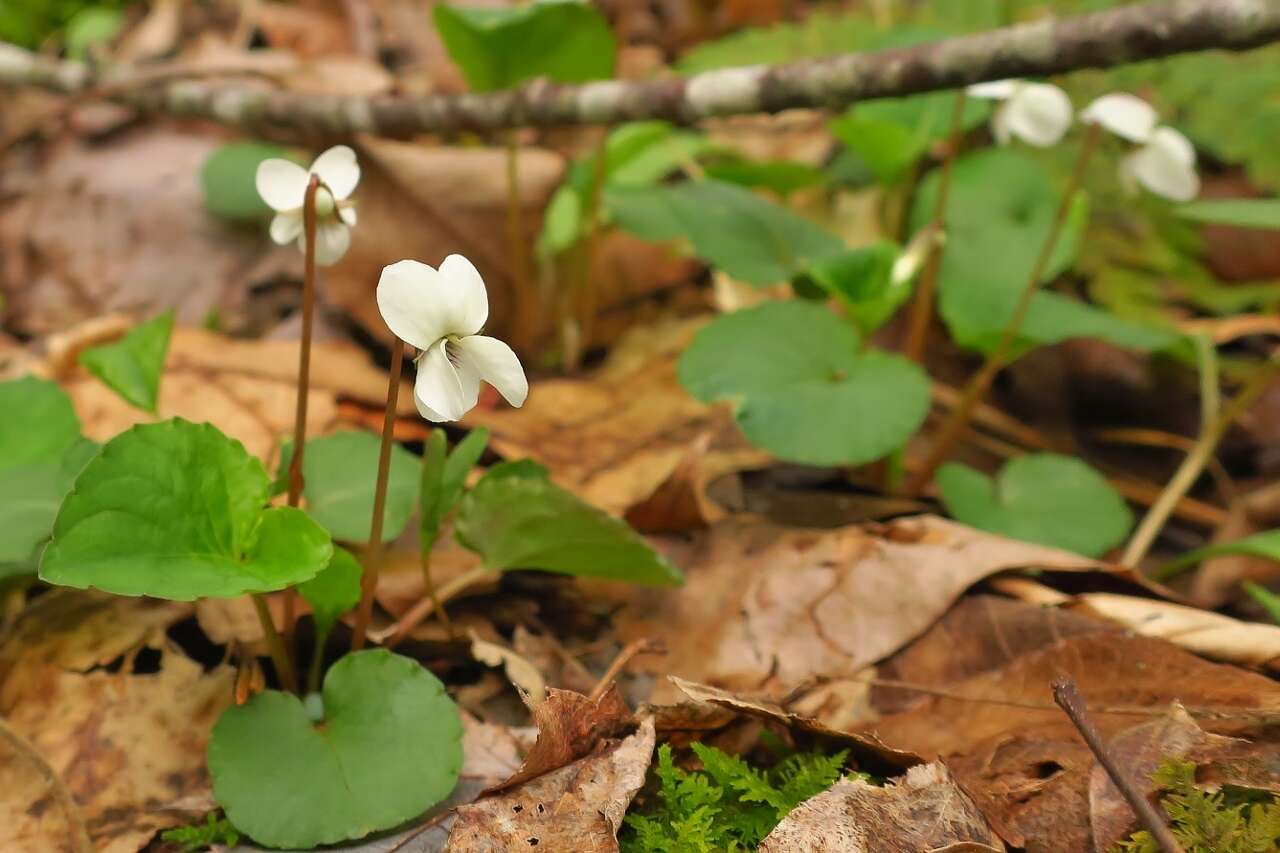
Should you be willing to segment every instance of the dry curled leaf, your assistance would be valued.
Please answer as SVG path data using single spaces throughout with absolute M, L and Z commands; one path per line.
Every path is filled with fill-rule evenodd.
M 956 784 L 943 765 L 936 763 L 911 767 L 902 779 L 880 786 L 848 778 L 794 808 L 760 844 L 760 853 L 912 853 L 951 848 L 958 844 L 974 845 L 964 849 L 1003 852 L 1004 846 L 970 798 Z
M 503 668 L 508 679 L 518 688 L 526 702 L 532 707 L 542 703 L 546 694 L 546 681 L 542 674 L 534 664 L 514 651 L 502 645 L 481 639 L 472 632 L 470 654 L 477 660 L 489 666 Z
M 616 835 L 631 800 L 643 784 L 652 758 L 655 739 L 654 720 L 645 718 L 634 733 L 601 752 L 580 759 L 492 796 L 459 808 L 448 849 L 457 853 L 497 853 L 534 848 L 551 853 L 615 853 L 618 849 Z

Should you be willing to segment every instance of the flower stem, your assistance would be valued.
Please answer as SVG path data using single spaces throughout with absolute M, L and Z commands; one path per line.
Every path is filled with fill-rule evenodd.
M 303 215 L 305 247 L 304 258 L 304 281 L 302 305 L 302 318 L 292 455 L 287 476 L 287 502 L 290 507 L 298 507 L 304 485 L 302 471 L 308 413 L 310 368 L 316 286 L 316 233 L 317 229 L 316 196 L 321 184 L 319 175 L 311 174 L 304 196 Z M 285 608 L 283 631 L 285 655 L 291 650 L 295 619 L 296 591 L 289 589 L 284 592 Z
M 1200 433 L 1194 445 L 1142 520 L 1125 549 L 1121 562 L 1126 567 L 1136 567 L 1150 549 L 1176 506 L 1187 493 L 1213 458 L 1218 445 L 1232 423 L 1257 400 L 1280 368 L 1280 360 L 1271 361 L 1256 370 L 1236 396 L 1224 407 L 1219 406 L 1218 399 L 1216 356 L 1210 342 L 1203 338 L 1195 338 L 1201 349 L 1201 375 L 1202 423 Z M 1158 573 L 1154 576 L 1161 581 L 1169 576 Z
M 377 585 L 378 568 L 382 547 L 382 533 L 394 429 L 405 345 L 398 337 L 393 346 L 376 483 L 369 541 L 365 552 L 364 571 L 361 578 L 362 594 L 357 613 L 353 639 L 353 651 L 363 648 L 372 612 L 373 595 Z
M 602 136 L 596 150 L 591 180 L 583 216 L 583 235 L 575 253 L 575 261 L 567 304 L 562 309 L 561 325 L 562 335 L 562 358 L 565 369 L 572 372 L 580 368 L 583 351 L 589 340 L 591 323 L 594 318 L 594 294 L 590 278 L 599 227 L 599 214 L 607 170 L 607 150 L 608 134 Z
M 942 241 L 934 241 L 913 300 L 905 353 L 909 358 L 919 363 L 923 363 L 928 329 L 936 296 L 936 285 L 944 249 Z M 933 214 L 929 227 L 935 229 L 945 229 L 946 213 L 954 164 L 963 134 L 963 119 L 966 96 L 964 89 L 958 89 L 955 94 L 949 132 L 943 159 Z
M 289 692 L 297 692 L 297 682 L 293 666 L 280 633 L 276 628 L 265 595 L 255 592 L 252 597 L 256 612 L 264 634 L 277 675 L 283 688 Z
M 918 495 L 931 480 L 938 467 L 946 460 L 967 429 L 971 417 L 1007 360 L 1011 349 L 1025 319 L 1070 213 L 1076 195 L 1081 185 L 1090 158 L 1098 142 L 1100 126 L 1095 124 L 1089 126 L 1073 171 L 1043 245 L 1010 317 L 996 345 L 966 387 L 959 403 L 952 411 L 929 455 L 905 486 L 905 494 Z
M 512 339 L 518 346 L 528 346 L 537 327 L 537 300 L 533 292 L 528 260 L 527 234 L 520 191 L 519 154 L 518 138 L 514 129 L 507 137 L 506 152 L 507 208 L 507 232 L 509 261 L 511 265 L 514 313 Z
M 320 688 L 322 663 L 328 635 L 317 635 L 307 677 L 307 693 L 313 693 L 318 692 Z

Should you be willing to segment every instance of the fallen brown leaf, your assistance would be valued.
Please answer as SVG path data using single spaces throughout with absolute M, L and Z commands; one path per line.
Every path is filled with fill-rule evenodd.
M 210 729 L 231 698 L 233 670 L 221 665 L 207 672 L 164 637 L 164 627 L 189 612 L 191 606 L 56 590 L 24 613 L 4 650 L 3 681 L 0 685 L 0 716 L 39 753 L 73 798 L 96 851 L 132 853 L 147 844 L 158 830 L 189 821 L 213 807 L 205 765 L 205 748 Z M 74 849 L 66 813 L 58 806 L 55 794 L 27 759 L 0 743 L 0 833 L 0 849 L 36 853 Z M 132 673 L 134 654 L 144 644 L 160 651 L 158 671 L 142 674 Z M 124 654 L 119 672 L 91 668 L 111 661 Z
M 618 850 L 616 835 L 631 800 L 643 784 L 652 758 L 655 739 L 653 719 L 643 719 L 636 732 L 598 754 L 590 755 L 493 796 L 460 807 L 447 849 L 459 853 L 479 853 L 529 849 L 554 853 L 605 853 Z
M 615 687 L 611 688 L 595 700 L 566 690 L 548 689 L 545 701 L 529 704 L 529 711 L 538 730 L 537 740 L 526 756 L 518 772 L 500 784 L 490 788 L 486 793 L 492 793 L 512 788 L 544 774 L 558 769 L 597 750 L 602 743 L 631 729 L 636 721 Z
M 858 780 L 845 779 L 793 809 L 760 844 L 760 853 L 911 853 L 955 848 L 951 845 L 967 843 L 969 850 L 1004 852 L 1004 845 L 967 795 L 956 785 L 944 765 L 935 763 L 911 767 L 903 778 L 880 787 Z

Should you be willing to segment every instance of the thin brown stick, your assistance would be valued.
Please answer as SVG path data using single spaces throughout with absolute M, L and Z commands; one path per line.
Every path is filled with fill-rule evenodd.
M 333 96 L 180 81 L 121 96 L 121 102 L 149 111 L 204 118 L 246 128 L 259 135 L 310 133 L 318 141 L 346 139 L 358 132 L 401 137 L 466 130 L 490 132 L 502 128 L 602 124 L 657 119 L 686 123 L 714 117 L 810 108 L 829 109 L 868 99 L 953 89 L 986 80 L 1050 75 L 1208 49 L 1247 49 L 1280 39 L 1280 5 L 1271 0 L 1171 0 L 1132 4 L 1078 17 L 1048 18 L 926 44 L 777 65 L 719 69 L 683 78 L 664 77 L 637 82 L 601 81 L 566 87 L 539 80 L 517 90 L 449 96 Z M 96 72 L 81 63 L 52 61 L 11 45 L 0 45 L 0 85 L 35 85 L 69 93 L 96 85 Z
M 966 387 L 963 396 L 945 424 L 928 457 L 908 482 L 904 490 L 907 495 L 919 495 L 931 480 L 938 467 L 948 458 L 966 431 L 974 410 L 982 401 L 998 373 L 1005 365 L 1011 349 L 1045 273 L 1084 177 L 1086 168 L 1099 139 L 1100 125 L 1092 124 L 1088 129 L 1068 185 L 1064 192 L 1053 221 L 1026 283 L 996 345 Z
M 393 346 L 389 375 L 388 388 L 377 475 L 369 540 L 365 552 L 364 569 L 361 580 L 362 592 L 354 628 L 353 650 L 363 649 L 372 612 L 373 599 L 377 584 L 382 547 L 383 518 L 384 514 L 400 382 L 404 355 L 404 343 L 397 338 Z
M 468 587 L 487 577 L 497 576 L 495 572 L 482 565 L 462 574 L 441 586 L 434 597 L 425 596 L 399 618 L 395 624 L 380 635 L 388 638 L 384 646 L 392 649 L 405 639 L 411 631 L 419 625 L 435 610 L 443 612 L 445 604 Z
M 260 593 L 253 593 L 251 597 L 278 677 L 283 688 L 289 692 L 296 692 L 298 684 L 290 656 L 287 652 L 283 639 L 276 627 L 268 604 L 264 595 Z
M 456 629 L 448 615 L 439 596 L 431 569 L 431 548 L 423 548 L 420 560 L 422 569 L 425 592 L 432 605 L 433 611 L 445 628 L 450 640 L 459 640 Z
M 905 352 L 908 357 L 920 364 L 924 362 L 926 339 L 936 293 L 936 285 L 945 245 L 944 239 L 931 241 L 929 255 L 913 300 Z M 950 126 L 939 181 L 933 215 L 928 227 L 942 232 L 945 238 L 945 220 L 954 163 L 959 149 L 963 132 L 963 118 L 966 101 L 966 94 L 963 88 L 955 92 Z
M 588 698 L 593 701 L 597 700 L 609 689 L 623 669 L 633 658 L 643 654 L 667 654 L 666 644 L 660 638 L 648 637 L 642 637 L 626 645 L 617 655 L 595 685 Z
M 305 446 L 308 412 L 310 369 L 316 284 L 316 267 L 315 254 L 317 223 L 315 200 L 321 183 L 319 176 L 312 174 L 310 178 L 304 199 L 303 212 L 305 242 L 301 340 L 300 345 L 292 455 L 288 472 L 288 506 L 298 507 L 304 486 L 302 468 Z
M 1067 715 L 1099 762 L 1135 813 L 1143 822 L 1166 853 L 1184 853 L 1183 849 L 1172 833 L 1165 819 L 1146 798 L 1107 750 L 1098 731 L 1089 719 L 1085 702 L 1074 681 L 1069 678 L 1061 678 L 1053 683 L 1053 694 L 1055 701 Z
M 73 795 L 57 773 L 30 741 L 11 727 L 4 718 L 0 716 L 0 740 L 6 743 L 30 763 L 44 779 L 54 798 L 63 812 L 68 826 L 68 838 L 77 853 L 93 853 L 94 848 L 82 815 Z

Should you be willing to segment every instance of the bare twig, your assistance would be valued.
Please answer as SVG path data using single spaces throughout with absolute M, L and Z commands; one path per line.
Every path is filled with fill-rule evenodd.
M 1074 681 L 1069 678 L 1062 678 L 1053 683 L 1053 693 L 1055 701 L 1071 720 L 1094 755 L 1136 814 L 1148 828 L 1165 853 L 1184 853 L 1183 849 L 1172 833 L 1164 818 L 1146 798 L 1108 752 L 1097 730 L 1089 719 L 1085 702 Z
M 364 557 L 364 570 L 361 578 L 362 596 L 357 611 L 353 639 L 353 650 L 363 649 L 372 612 L 373 597 L 377 584 L 382 547 L 383 518 L 384 514 L 399 390 L 405 347 L 404 342 L 397 338 L 393 346 L 389 375 L 387 396 L 372 514 L 370 534 Z
M 382 632 L 381 637 L 390 638 L 383 644 L 388 648 L 393 648 L 406 638 L 411 631 L 424 621 L 434 610 L 444 614 L 444 605 L 468 587 L 488 577 L 496 577 L 496 573 L 482 565 L 462 574 L 441 586 L 433 595 L 425 596 L 408 611 L 404 613 L 394 625 Z
M 579 124 L 608 124 L 647 119 L 693 122 L 710 117 L 780 111 L 795 108 L 833 108 L 861 100 L 957 88 L 985 80 L 1042 76 L 1086 68 L 1100 68 L 1198 50 L 1251 48 L 1280 39 L 1280 5 L 1271 0 L 1174 0 L 1137 4 L 1072 18 L 1050 18 L 928 44 L 771 66 L 722 69 L 686 77 L 633 82 L 606 81 L 566 87 L 538 81 L 518 90 L 458 96 L 387 96 L 375 98 L 307 95 L 198 81 L 180 81 L 119 94 L 116 100 L 149 111 L 204 118 L 268 134 L 273 131 L 323 138 L 344 138 L 360 132 L 403 137 L 422 133 Z M 50 60 L 8 44 L 0 47 L 0 84 L 41 86 L 69 94 L 95 86 L 95 73 L 85 64 Z
M 605 693 L 628 663 L 635 657 L 644 654 L 666 654 L 667 649 L 664 642 L 660 638 L 644 637 L 633 641 L 625 646 L 614 659 L 606 671 L 597 682 L 589 696 L 593 702 Z

